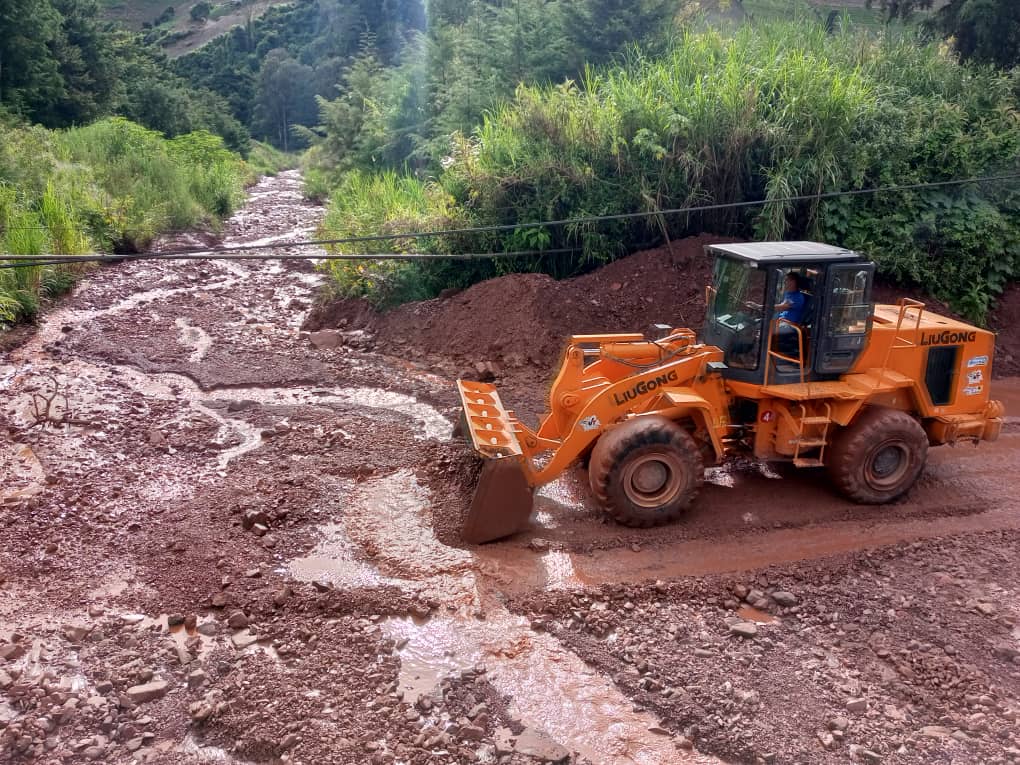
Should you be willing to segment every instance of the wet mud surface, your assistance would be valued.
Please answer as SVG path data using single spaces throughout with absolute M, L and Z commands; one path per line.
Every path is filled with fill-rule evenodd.
M 996 381 L 1011 418 L 999 443 L 934 451 L 920 484 L 905 501 L 883 508 L 860 508 L 834 497 L 822 476 L 739 462 L 707 472 L 704 492 L 685 522 L 658 530 L 632 530 L 603 522 L 579 468 L 540 492 L 529 529 L 501 543 L 469 548 L 456 535 L 475 464 L 452 436 L 456 375 L 494 376 L 507 402 L 523 413 L 539 412 L 557 349 L 542 335 L 529 358 L 515 326 L 496 329 L 473 360 L 470 346 L 455 354 L 427 334 L 477 317 L 485 291 L 412 307 L 384 321 L 312 313 L 321 278 L 307 261 L 127 263 L 98 270 L 34 330 L 4 341 L 0 377 L 0 762 L 80 763 L 590 763 L 612 765 L 702 762 L 1020 762 L 1016 719 L 1020 681 L 1017 464 L 1020 385 L 1014 378 Z M 669 261 L 638 255 L 579 281 L 591 294 L 647 295 L 656 320 L 679 317 L 705 279 L 691 244 L 677 243 Z M 223 234 L 227 245 L 310 235 L 322 211 L 301 201 L 297 174 L 260 182 Z M 640 329 L 641 299 L 560 306 L 567 331 Z M 524 277 L 511 297 L 522 305 L 548 305 L 562 287 Z M 671 275 L 691 288 L 662 287 Z

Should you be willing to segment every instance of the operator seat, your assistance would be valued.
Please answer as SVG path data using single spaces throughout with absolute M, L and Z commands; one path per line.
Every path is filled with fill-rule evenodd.
M 807 276 L 801 276 L 802 284 L 800 291 L 804 297 L 803 322 L 797 325 L 801 331 L 803 340 L 803 347 L 806 358 L 810 359 L 809 345 L 814 316 L 814 280 Z M 798 342 L 796 333 L 791 333 L 784 335 L 776 335 L 776 350 L 783 354 L 794 358 L 798 357 Z M 785 361 L 777 360 L 776 370 L 780 372 L 797 372 L 797 367 Z

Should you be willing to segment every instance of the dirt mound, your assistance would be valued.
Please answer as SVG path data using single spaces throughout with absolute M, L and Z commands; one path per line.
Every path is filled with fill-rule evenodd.
M 570 334 L 647 331 L 656 323 L 699 328 L 703 317 L 705 285 L 711 282 L 712 260 L 704 254 L 704 245 L 734 240 L 707 234 L 630 255 L 583 276 L 560 281 L 541 274 L 513 274 L 485 281 L 448 297 L 406 304 L 381 314 L 363 300 L 340 300 L 317 305 L 303 326 L 308 330 L 338 327 L 373 331 L 378 350 L 402 356 L 437 357 L 482 369 L 486 366 L 549 368 Z M 1014 285 L 1005 293 L 990 317 L 990 327 L 999 333 L 996 354 L 996 372 L 999 377 L 1020 374 L 1020 289 Z M 876 302 L 895 303 L 902 295 L 922 299 L 933 312 L 960 318 L 946 303 L 935 298 L 879 280 L 873 293 Z
M 1020 375 L 1020 283 L 1013 283 L 1005 292 L 993 310 L 989 318 L 989 327 L 998 333 L 993 369 L 996 376 L 1011 376 Z
M 543 366 L 559 353 L 567 336 L 576 333 L 644 331 L 656 322 L 679 326 L 699 323 L 703 302 L 703 291 L 710 278 L 711 260 L 704 255 L 704 245 L 733 239 L 704 235 L 631 255 L 584 276 L 558 281 L 542 274 L 513 274 L 480 283 L 447 298 L 402 305 L 382 315 L 367 311 L 364 301 L 340 301 L 319 306 L 305 323 L 306 330 L 340 326 L 373 330 L 382 349 L 392 351 L 414 351 L 421 355 L 435 354 L 470 362 L 494 360 L 517 366 L 527 363 Z

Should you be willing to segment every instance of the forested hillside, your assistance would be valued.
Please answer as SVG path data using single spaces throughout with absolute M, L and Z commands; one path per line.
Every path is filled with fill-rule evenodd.
M 249 133 L 232 115 L 217 94 L 196 88 L 172 72 L 162 52 L 145 44 L 138 36 L 102 21 L 95 0 L 10 0 L 0 5 L 0 108 L 48 128 L 81 125 L 110 114 L 123 116 L 171 136 L 202 128 L 223 136 L 232 148 L 247 151 Z
M 1020 14 L 1009 3 L 947 4 L 924 27 L 892 27 L 878 34 L 851 24 L 826 25 L 814 17 L 712 29 L 687 4 L 523 1 L 509 5 L 477 3 L 448 12 L 434 8 L 426 35 L 412 39 L 401 58 L 388 68 L 369 50 L 348 68 L 337 100 L 320 100 L 321 123 L 308 156 L 310 192 L 336 187 L 326 228 L 330 236 L 522 223 L 647 211 L 650 217 L 636 221 L 529 228 L 488 236 L 399 240 L 397 247 L 455 252 L 577 249 L 576 254 L 447 265 L 380 264 L 371 269 L 338 266 L 334 271 L 341 294 L 364 294 L 381 303 L 426 296 L 510 269 L 541 270 L 560 276 L 572 274 L 663 238 L 707 231 L 745 237 L 818 237 L 863 250 L 874 256 L 887 277 L 932 291 L 978 321 L 1020 267 L 1020 212 L 1016 181 L 750 208 L 703 216 L 654 215 L 677 206 L 739 202 L 1016 172 L 1020 154 L 1015 49 L 1002 42 L 1020 30 Z M 887 6 L 890 18 L 907 16 L 910 3 Z M 957 54 L 941 43 L 941 35 L 951 33 Z

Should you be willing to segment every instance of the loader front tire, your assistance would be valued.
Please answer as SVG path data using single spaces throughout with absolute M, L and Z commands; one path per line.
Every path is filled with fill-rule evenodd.
M 592 451 L 589 466 L 589 479 L 593 493 L 607 514 L 621 524 L 634 527 L 650 527 L 674 521 L 691 505 L 703 482 L 704 470 L 702 456 L 697 444 L 690 434 L 675 422 L 661 416 L 640 416 L 612 428 L 601 436 Z
M 916 481 L 923 469 L 926 460 L 928 444 L 927 435 L 917 420 L 901 410 L 881 408 L 868 408 L 835 438 L 826 463 L 830 478 L 839 492 L 853 501 L 864 504 L 882 504 L 893 501 L 908 491 Z

